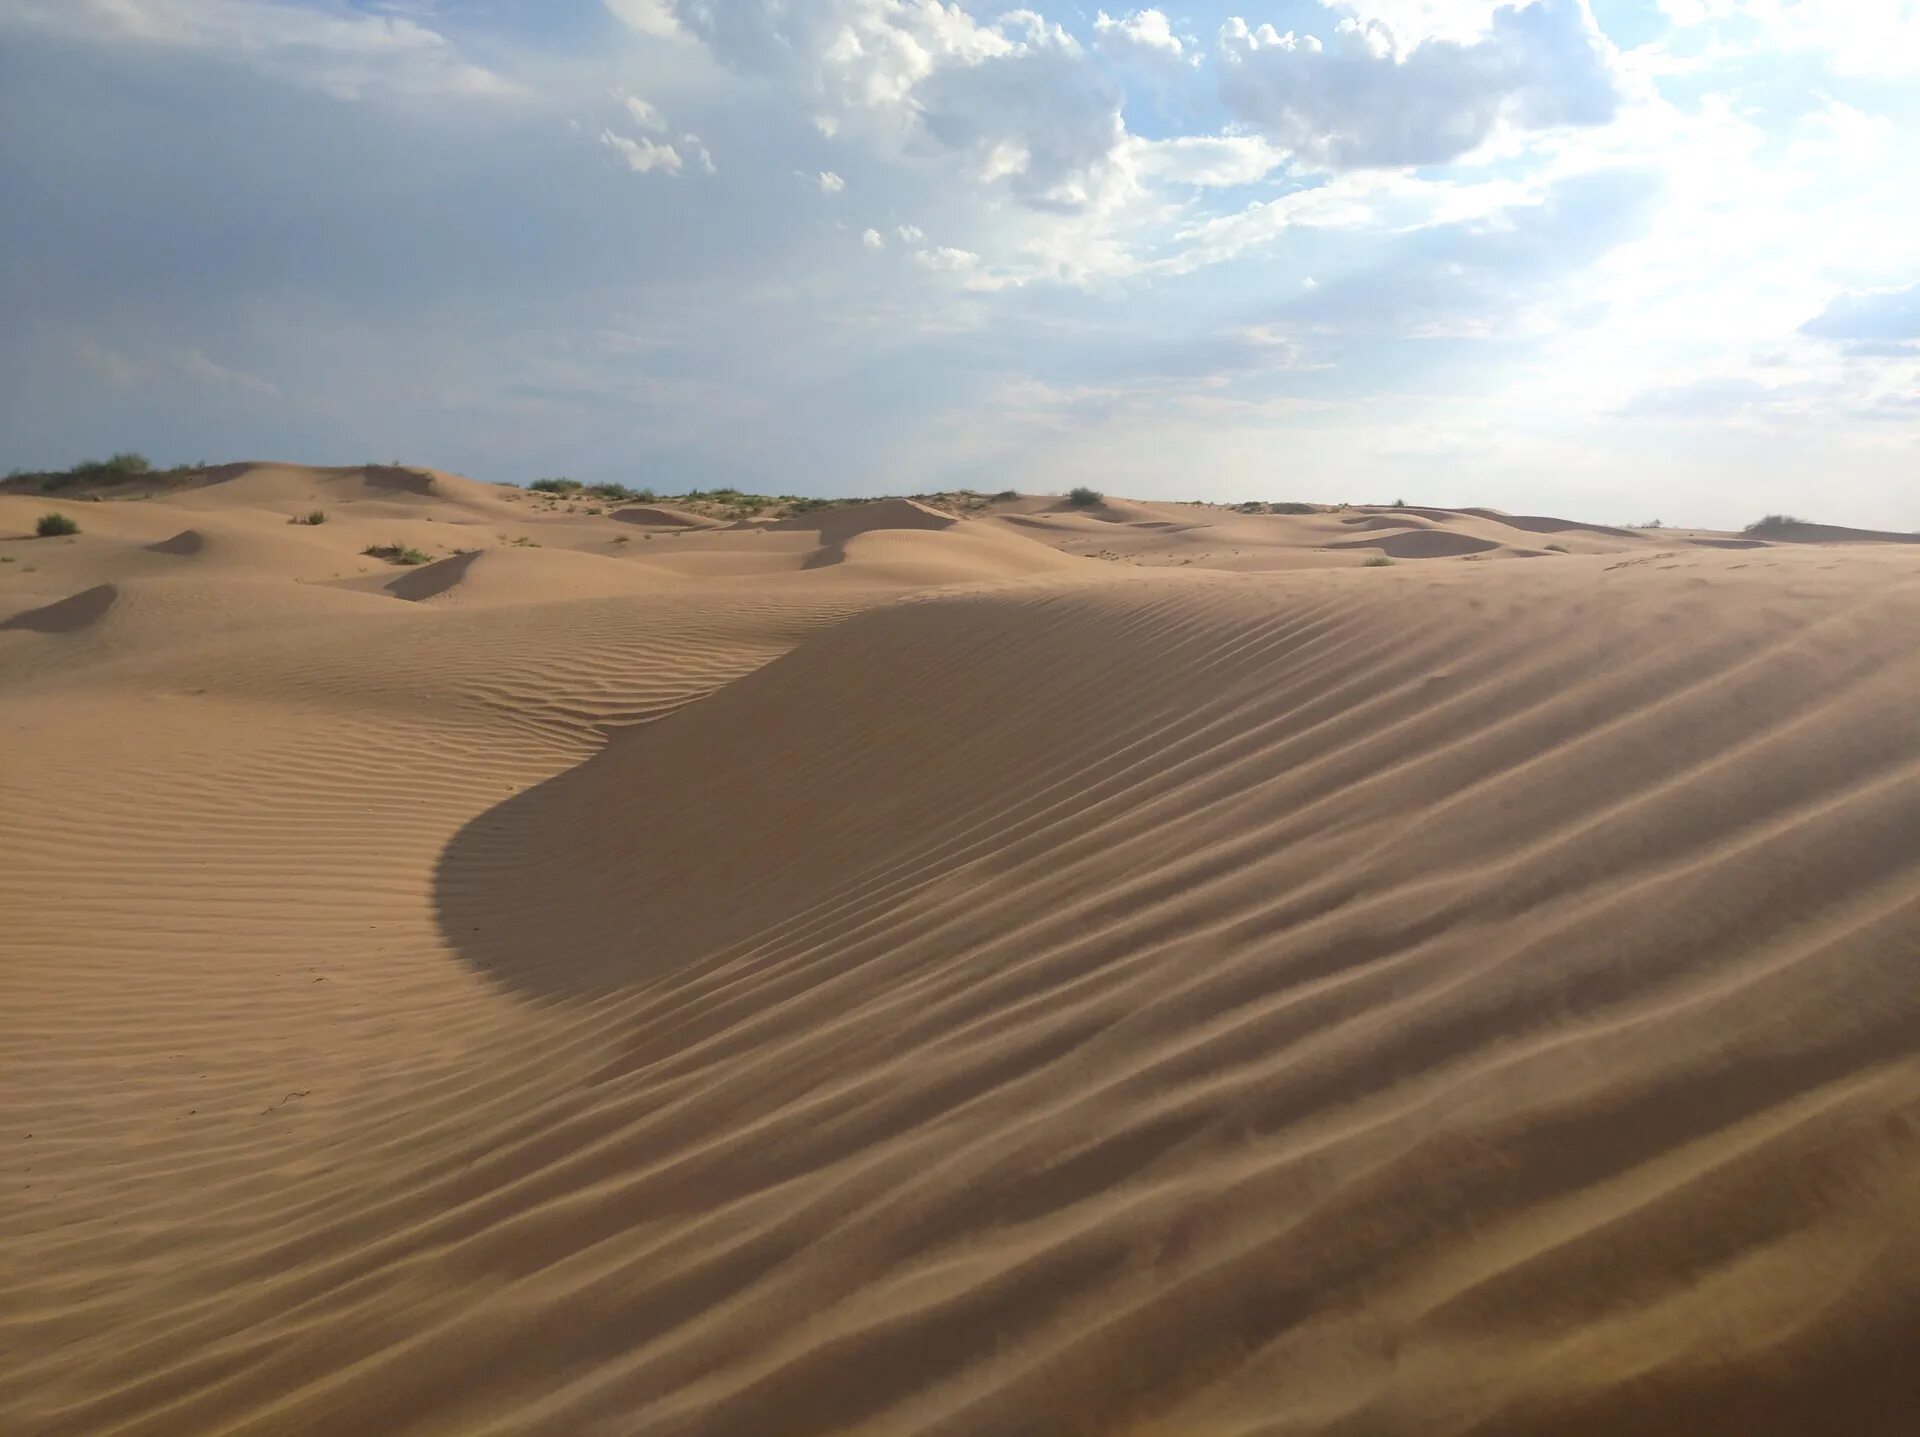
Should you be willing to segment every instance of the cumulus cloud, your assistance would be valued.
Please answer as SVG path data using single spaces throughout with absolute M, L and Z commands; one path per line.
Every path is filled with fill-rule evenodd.
M 601 144 L 612 150 L 636 173 L 648 173 L 658 171 L 668 174 L 679 174 L 683 167 L 683 159 L 671 144 L 658 143 L 646 137 L 631 138 L 603 129 L 599 137 Z
M 862 235 L 862 243 L 868 250 L 879 251 L 885 249 L 886 241 L 878 230 L 870 227 L 865 230 Z
M 818 173 L 816 180 L 817 185 L 821 193 L 831 195 L 843 192 L 845 187 L 845 180 L 839 175 L 831 171 L 823 171 Z
M 962 271 L 971 269 L 979 264 L 980 257 L 975 253 L 955 247 L 941 246 L 915 252 L 915 260 L 925 268 L 938 271 Z
M 1394 33 L 1379 21 L 1342 20 L 1327 41 L 1230 18 L 1219 34 L 1221 96 L 1233 113 L 1314 164 L 1336 169 L 1439 164 L 1482 145 L 1502 121 L 1522 130 L 1607 123 L 1615 115 L 1620 95 L 1609 52 L 1584 0 L 1536 0 L 1533 5 L 1497 10 L 1486 33 L 1470 41 L 1433 39 L 1398 55 Z
M 1907 288 L 1837 295 L 1824 312 L 1801 327 L 1802 334 L 1839 343 L 1845 352 L 1856 357 L 1896 357 L 1920 353 L 1920 283 Z
M 1116 54 L 1176 60 L 1194 64 L 1199 62 L 1199 55 L 1193 52 L 1190 42 L 1175 34 L 1165 12 L 1150 8 L 1133 12 L 1117 18 L 1099 10 L 1094 25 L 1097 42 L 1104 48 Z
M 962 6 L 929 0 L 822 0 L 799 6 L 783 0 L 733 0 L 721 6 L 682 0 L 675 11 L 679 25 L 733 70 L 771 80 L 809 108 L 823 134 L 844 136 L 856 124 L 867 138 L 907 155 L 946 157 L 981 184 L 1003 186 L 1034 208 L 1066 213 L 1100 207 L 1126 191 L 1132 178 L 1115 156 L 1125 137 L 1122 89 L 1064 28 L 1032 10 L 1012 9 L 989 21 L 977 19 Z

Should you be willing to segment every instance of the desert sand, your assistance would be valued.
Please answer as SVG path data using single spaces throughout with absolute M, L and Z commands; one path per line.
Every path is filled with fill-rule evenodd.
M 1201 505 L 934 496 L 733 522 L 697 507 L 546 498 L 426 470 L 256 464 L 163 484 L 0 494 L 0 1423 L 7 1437 L 155 1434 L 770 1437 L 1010 1434 L 1905 1436 L 1920 1430 L 1920 555 L 1910 537 L 1811 528 L 1770 541 L 1418 506 L 1254 515 Z M 49 509 L 80 522 L 74 537 L 29 537 Z M 363 554 L 378 544 L 420 551 L 407 567 Z

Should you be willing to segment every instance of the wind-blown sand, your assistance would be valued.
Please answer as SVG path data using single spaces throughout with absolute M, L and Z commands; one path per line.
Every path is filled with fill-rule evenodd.
M 1256 516 L 1191 505 L 1015 499 L 954 513 L 904 500 L 734 528 L 638 522 L 423 470 L 234 466 L 132 503 L 0 492 L 0 1335 L 0 1432 L 11 1434 L 1191 1434 L 1910 1435 L 1920 1402 L 1920 549 L 1896 541 L 1759 543 L 1431 507 Z M 49 508 L 81 520 L 74 540 L 22 538 Z M 360 556 L 390 542 L 430 554 L 411 569 Z

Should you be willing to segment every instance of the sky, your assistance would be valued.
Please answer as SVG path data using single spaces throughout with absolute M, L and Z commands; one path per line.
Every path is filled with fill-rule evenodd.
M 1475 504 L 1603 521 L 1735 527 L 1775 510 L 1840 524 L 1920 527 L 1920 0 L 1235 0 L 1144 9 L 863 0 L 0 0 L 0 467 L 48 468 L 131 448 L 166 464 L 242 458 L 429 464 L 493 481 L 544 478 L 829 495 L 1090 485 L 1132 497 Z

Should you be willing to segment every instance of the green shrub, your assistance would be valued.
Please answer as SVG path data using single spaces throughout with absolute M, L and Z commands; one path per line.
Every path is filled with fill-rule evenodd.
M 1291 515 L 1312 514 L 1318 512 L 1317 507 L 1309 503 L 1294 501 L 1281 501 L 1268 504 L 1268 511 L 1274 514 Z
M 1571 552 L 1567 545 L 1556 543 L 1550 543 L 1545 546 L 1546 550 L 1563 554 L 1567 554 Z
M 609 500 L 650 502 L 656 498 L 655 492 L 649 487 L 631 488 L 618 482 L 608 482 L 588 485 L 585 490 L 590 495 Z
M 154 468 L 146 457 L 134 452 L 116 453 L 107 460 L 83 460 L 67 472 L 50 475 L 43 481 L 42 489 L 50 491 L 80 483 L 105 484 L 125 482 L 152 473 Z
M 44 538 L 75 535 L 79 532 L 79 525 L 70 517 L 60 512 L 50 512 L 40 517 L 36 525 L 36 536 Z
M 1104 496 L 1098 491 L 1086 486 L 1078 486 L 1069 491 L 1067 498 L 1069 503 L 1077 507 L 1091 507 L 1102 503 Z
M 1788 514 L 1775 513 L 1766 515 L 1762 518 L 1746 526 L 1743 533 L 1753 536 L 1763 536 L 1788 530 L 1811 522 Z
M 324 510 L 315 509 L 303 515 L 292 516 L 289 520 L 289 524 L 309 526 L 317 526 L 325 523 L 328 518 Z
M 576 493 L 585 487 L 581 482 L 567 478 L 544 478 L 530 483 L 529 488 L 535 492 L 557 494 Z
M 1390 557 L 1383 555 L 1377 555 L 1367 559 L 1362 566 L 1371 568 L 1392 566 L 1395 561 Z
M 1017 499 L 1021 496 L 1017 490 L 1008 489 L 997 492 L 993 497 L 995 500 L 1004 501 Z
M 369 546 L 362 551 L 363 555 L 382 559 L 397 565 L 411 566 L 429 563 L 432 557 L 424 552 L 399 543 Z

